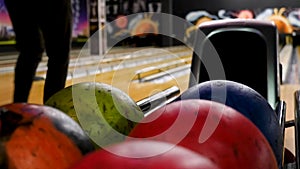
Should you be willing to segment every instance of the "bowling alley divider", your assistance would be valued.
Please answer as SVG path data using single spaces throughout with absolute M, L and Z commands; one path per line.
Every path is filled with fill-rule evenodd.
M 179 67 L 179 69 L 174 71 L 180 71 L 184 69 L 191 68 L 189 67 L 191 66 L 186 64 L 190 64 L 191 60 L 189 57 L 181 60 L 177 60 L 169 63 L 162 64 L 158 66 L 152 67 L 154 66 L 144 68 L 135 72 L 136 76 L 135 80 L 137 78 L 139 82 L 151 81 L 151 80 L 163 75 L 168 74 L 167 70 L 172 69 L 176 69 L 176 67 Z

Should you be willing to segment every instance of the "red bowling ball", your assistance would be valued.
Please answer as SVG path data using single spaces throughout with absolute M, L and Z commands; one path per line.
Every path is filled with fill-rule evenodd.
M 183 147 L 174 145 L 166 142 L 151 141 L 131 141 L 118 143 L 105 148 L 94 152 L 89 154 L 71 168 L 72 169 L 222 169 L 217 167 L 213 162 L 206 157 L 203 156 Z
M 243 84 L 237 82 L 226 80 L 212 80 L 210 81 L 203 82 L 191 87 L 182 93 L 180 97 L 176 100 L 197 99 L 212 100 L 226 105 L 236 110 L 246 117 L 256 125 L 258 129 L 262 132 L 270 144 L 277 160 L 277 161 L 280 166 L 282 161 L 283 143 L 283 136 L 279 124 L 279 120 L 274 109 L 270 105 L 266 99 L 256 91 L 249 87 Z
M 144 120 L 135 127 L 130 134 L 128 140 L 140 139 L 145 140 L 157 140 L 169 142 L 188 148 L 205 156 L 212 160 L 221 168 L 228 169 L 241 169 L 239 168 L 248 169 L 260 168 L 263 169 L 278 169 L 275 156 L 268 142 L 265 137 L 253 123 L 239 112 L 223 104 L 207 100 L 191 99 L 189 100 L 182 100 L 171 103 L 155 111 L 144 118 Z

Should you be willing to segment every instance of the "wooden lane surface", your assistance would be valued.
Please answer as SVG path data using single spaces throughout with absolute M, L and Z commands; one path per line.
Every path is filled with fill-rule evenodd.
M 155 66 L 170 62 L 177 59 L 170 59 L 166 60 L 139 66 L 132 67 L 130 68 L 120 69 L 116 71 L 110 71 L 95 75 L 86 76 L 79 78 L 67 80 L 66 87 L 74 83 L 82 82 L 87 81 L 95 81 L 100 82 L 107 83 L 119 88 L 127 93 L 136 101 L 137 101 L 155 93 L 156 92 L 163 90 L 174 85 L 178 86 L 182 91 L 186 89 L 188 84 L 187 77 L 184 77 L 177 79 L 164 83 L 137 83 L 130 80 L 134 78 L 135 71 L 136 71 L 148 66 Z M 0 100 L 0 105 L 6 104 L 12 102 L 13 86 L 13 72 L 8 73 L 0 73 L 0 78 L 1 82 L 0 91 L 1 95 Z M 43 91 L 44 81 L 35 81 L 32 87 L 29 98 L 29 103 L 33 103 L 42 104 Z M 137 52 L 138 49 L 130 49 L 122 50 L 118 49 L 111 52 L 114 53 L 125 51 L 123 55 L 133 52 Z M 44 76 L 45 72 L 41 71 L 36 73 L 39 76 Z M 69 72 L 73 71 L 74 67 L 70 67 Z M 139 48 L 138 50 L 144 50 L 144 48 Z M 170 49 L 170 50 L 174 52 L 174 49 Z M 170 54 L 169 51 L 165 54 Z M 178 52 L 182 51 L 180 48 Z M 147 57 L 153 57 L 152 55 Z M 179 59 L 179 57 L 176 58 Z
M 101 82 L 111 84 L 116 87 L 119 88 L 130 95 L 136 102 L 155 93 L 163 90 L 167 88 L 175 85 L 180 87 L 181 91 L 183 91 L 187 88 L 188 80 L 187 76 L 178 78 L 173 80 L 166 83 L 160 83 L 156 84 L 147 82 L 148 83 L 143 83 L 131 82 L 126 75 L 129 70 L 121 70 L 117 71 L 109 72 L 99 75 L 95 76 L 91 76 L 80 78 L 79 80 L 73 81 L 75 79 L 68 80 L 66 86 L 68 86 L 74 83 L 92 81 Z M 0 77 L 1 81 L 0 92 L 1 93 L 0 104 L 1 105 L 7 104 L 12 102 L 13 86 L 13 74 L 1 74 Z M 28 103 L 33 103 L 42 104 L 43 91 L 44 81 L 37 81 L 33 83 L 32 89 L 30 93 L 29 99 Z M 115 76 L 118 77 L 113 78 L 113 82 L 111 79 Z

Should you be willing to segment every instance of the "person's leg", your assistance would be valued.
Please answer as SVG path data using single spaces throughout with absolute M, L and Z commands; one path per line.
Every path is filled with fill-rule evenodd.
M 48 66 L 45 84 L 44 89 L 44 103 L 54 94 L 65 87 L 66 79 L 68 71 L 69 59 L 69 54 L 71 47 L 72 22 L 72 18 L 71 1 L 69 0 L 51 0 L 45 4 L 47 5 L 47 10 L 49 10 L 47 17 L 43 20 L 42 25 L 43 34 L 45 39 L 45 43 L 46 51 L 48 58 Z
M 14 94 L 13 101 L 16 102 L 27 102 L 35 74 L 39 62 L 40 61 L 33 58 L 28 57 L 30 56 L 34 56 L 37 58 L 43 57 L 41 53 L 34 53 L 21 51 L 19 56 L 17 62 L 15 69 L 14 84 Z
M 30 91 L 37 67 L 41 59 L 43 52 L 42 42 L 41 39 L 37 24 L 35 23 L 34 12 L 29 9 L 33 7 L 31 5 L 22 1 L 6 0 L 5 4 L 10 16 L 13 26 L 14 31 L 16 36 L 16 47 L 19 52 L 19 56 L 15 67 L 14 88 L 14 93 L 13 102 L 27 102 Z

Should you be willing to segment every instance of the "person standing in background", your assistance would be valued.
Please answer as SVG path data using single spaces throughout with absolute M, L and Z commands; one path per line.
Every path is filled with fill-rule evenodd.
M 48 57 L 46 77 L 44 87 L 44 92 L 43 101 L 46 102 L 48 98 L 61 89 L 65 87 L 66 79 L 68 71 L 69 59 L 69 54 L 71 49 L 72 27 L 72 7 L 71 0 L 32 0 L 28 1 L 24 0 L 4 0 L 5 5 L 12 23 L 16 38 L 16 47 L 19 52 L 19 54 L 15 68 L 14 85 L 14 93 L 13 102 L 27 102 L 38 65 L 42 58 L 44 51 Z

